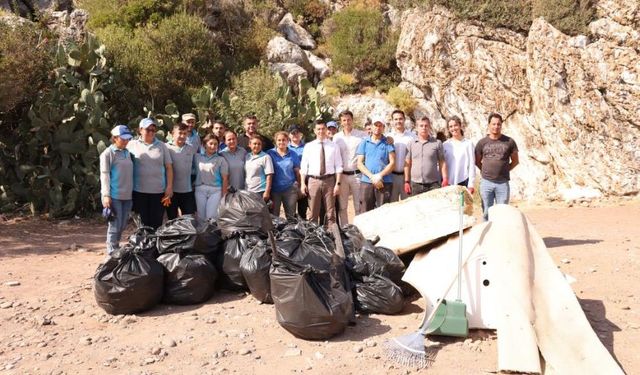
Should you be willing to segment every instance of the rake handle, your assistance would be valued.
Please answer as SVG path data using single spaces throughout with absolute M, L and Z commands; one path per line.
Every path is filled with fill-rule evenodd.
M 425 317 L 422 322 L 418 331 L 424 336 L 428 333 L 427 328 L 433 319 L 439 307 L 443 302 L 446 296 L 449 292 L 455 283 L 458 279 L 461 271 L 455 275 L 451 281 L 448 286 L 444 291 L 441 298 L 438 301 L 429 315 L 425 315 Z M 478 243 L 476 243 L 469 253 L 461 263 L 459 263 L 459 269 L 461 270 L 466 264 L 475 250 L 478 246 Z

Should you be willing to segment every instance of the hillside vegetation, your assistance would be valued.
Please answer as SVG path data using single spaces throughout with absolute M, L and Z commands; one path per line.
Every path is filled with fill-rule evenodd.
M 242 115 L 257 113 L 267 136 L 295 122 L 305 127 L 311 120 L 331 117 L 330 100 L 332 96 L 374 89 L 387 93 L 387 98 L 398 107 L 410 110 L 416 103 L 407 93 L 397 89 L 401 76 L 394 59 L 399 30 L 393 28 L 388 17 L 388 5 L 399 8 L 446 6 L 460 19 L 481 21 L 492 27 L 503 27 L 525 33 L 535 17 L 542 16 L 562 31 L 572 34 L 584 32 L 596 13 L 590 0 L 450 0 L 418 0 L 402 1 L 354 0 L 336 12 L 322 0 L 120 0 L 78 0 L 77 6 L 89 12 L 87 37 L 83 40 L 57 43 L 58 36 L 46 28 L 49 15 L 33 12 L 31 21 L 21 26 L 0 23 L 0 179 L 0 212 L 26 207 L 33 213 L 45 212 L 57 217 L 93 212 L 100 206 L 97 157 L 109 143 L 109 130 L 116 124 L 128 124 L 134 128 L 141 117 L 152 115 L 162 120 L 164 131 L 185 112 L 197 112 L 200 122 L 219 117 L 238 130 Z M 278 23 L 287 12 L 312 35 L 318 45 L 313 54 L 331 61 L 333 73 L 319 82 L 302 81 L 291 85 L 268 69 L 265 60 L 267 42 L 278 33 Z

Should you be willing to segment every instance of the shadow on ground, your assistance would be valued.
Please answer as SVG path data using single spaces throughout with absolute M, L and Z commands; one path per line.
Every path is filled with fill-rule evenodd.
M 588 244 L 596 244 L 604 241 L 600 239 L 567 239 L 560 237 L 544 237 L 543 239 L 545 244 L 547 248 L 561 247 L 566 246 L 572 246 Z
M 622 330 L 615 324 L 606 318 L 606 309 L 603 302 L 601 300 L 579 299 L 578 300 L 591 326 L 604 346 L 605 346 L 621 368 L 622 368 L 622 364 L 618 360 L 614 351 L 614 337 L 613 332 L 618 332 Z

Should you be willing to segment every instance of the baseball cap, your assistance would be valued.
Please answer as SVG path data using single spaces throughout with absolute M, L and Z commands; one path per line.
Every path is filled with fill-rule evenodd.
M 121 138 L 127 140 L 131 139 L 133 136 L 129 129 L 126 125 L 116 125 L 111 131 L 111 135 L 120 137 Z
M 295 124 L 294 124 L 290 126 L 288 130 L 289 133 L 297 132 L 301 132 L 302 131 L 299 125 Z
M 139 127 L 145 129 L 152 125 L 153 125 L 157 127 L 156 121 L 151 118 L 145 118 L 141 120 L 139 124 Z
M 182 121 L 184 122 L 191 119 L 195 120 L 196 118 L 195 114 L 191 113 L 186 113 L 182 115 Z
M 383 117 L 379 116 L 373 116 L 371 120 L 372 120 L 371 123 L 372 125 L 376 123 L 377 122 L 379 122 L 386 126 L 386 121 Z
M 337 121 L 329 121 L 329 123 L 328 121 L 326 125 L 328 129 L 330 127 L 338 128 L 338 126 L 336 122 Z

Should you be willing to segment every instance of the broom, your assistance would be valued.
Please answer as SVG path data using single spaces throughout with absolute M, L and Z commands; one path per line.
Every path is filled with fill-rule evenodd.
M 463 213 L 461 207 L 460 212 L 459 241 L 459 262 L 458 271 L 447 287 L 429 315 L 425 315 L 417 331 L 409 334 L 389 339 L 384 342 L 384 351 L 389 359 L 394 361 L 406 367 L 426 368 L 434 361 L 437 353 L 437 348 L 425 346 L 426 335 L 433 332 L 437 327 L 429 328 L 429 327 L 435 316 L 438 309 L 461 273 L 463 268 L 476 248 L 477 243 L 462 262 L 462 244 L 463 228 L 462 217 Z M 460 295 L 460 284 L 457 291 Z

